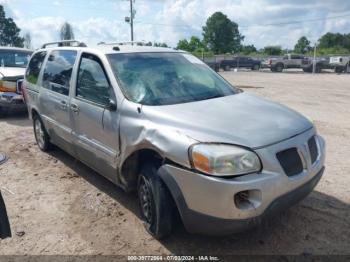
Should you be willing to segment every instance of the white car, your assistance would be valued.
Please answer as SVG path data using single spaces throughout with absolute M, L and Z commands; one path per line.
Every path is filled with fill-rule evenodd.
M 27 109 L 25 103 L 21 94 L 21 85 L 23 81 L 25 70 L 30 57 L 33 51 L 26 49 L 22 48 L 4 47 L 0 47 L 0 115 L 5 114 L 10 111 L 26 111 Z

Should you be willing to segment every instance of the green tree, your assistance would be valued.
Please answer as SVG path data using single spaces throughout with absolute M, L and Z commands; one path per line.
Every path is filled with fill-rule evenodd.
M 61 27 L 60 30 L 60 39 L 63 40 L 73 40 L 74 38 L 74 33 L 72 25 L 67 22 L 64 22 Z
M 188 43 L 187 39 L 181 39 L 183 40 L 179 40 L 176 47 L 178 49 L 186 51 L 190 51 L 189 48 L 190 50 L 189 45 L 189 41 Z
M 313 48 L 310 45 L 310 41 L 304 36 L 302 36 L 297 42 L 295 46 L 294 47 L 294 51 L 295 53 L 304 54 L 310 51 Z
M 344 49 L 347 54 L 350 50 L 350 33 L 346 34 L 334 33 L 329 32 L 322 36 L 319 40 L 318 49 L 322 49 L 326 52 L 331 52 L 335 54 L 337 54 L 344 53 Z
M 192 36 L 189 41 L 187 39 L 183 39 L 178 42 L 177 45 L 177 49 L 185 50 L 186 51 L 190 52 L 201 51 L 199 52 L 203 51 L 204 46 L 202 42 L 198 37 L 194 36 Z
M 23 47 L 24 43 L 24 39 L 19 35 L 20 31 L 16 24 L 13 20 L 12 18 L 6 18 L 5 12 L 3 7 L 4 6 L 0 5 L 0 46 L 10 46 Z
M 227 16 L 220 12 L 216 12 L 206 20 L 206 24 L 203 28 L 203 41 L 206 47 L 215 53 L 219 53 L 238 52 L 241 47 L 241 41 L 245 38 L 239 32 L 237 24 L 229 19 Z
M 263 48 L 262 53 L 266 54 L 267 55 L 280 55 L 282 54 L 282 50 L 281 46 L 267 46 Z
M 253 53 L 257 53 L 257 50 L 255 46 L 253 45 L 243 45 L 241 48 L 240 52 L 244 54 L 244 55 L 248 55 Z

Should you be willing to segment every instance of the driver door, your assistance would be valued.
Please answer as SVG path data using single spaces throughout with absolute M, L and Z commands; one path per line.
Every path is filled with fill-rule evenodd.
M 76 86 L 74 94 L 71 98 L 70 109 L 71 117 L 73 124 L 73 131 L 74 143 L 77 156 L 80 160 L 111 180 L 116 182 L 117 158 L 119 147 L 118 139 L 119 123 L 119 116 L 117 110 L 113 109 L 107 109 L 111 99 L 115 102 L 115 96 L 102 62 L 96 55 L 86 53 L 82 53 L 77 72 Z

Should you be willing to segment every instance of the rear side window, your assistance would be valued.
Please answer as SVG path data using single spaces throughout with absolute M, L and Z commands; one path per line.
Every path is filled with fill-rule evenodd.
M 37 84 L 39 74 L 46 55 L 46 53 L 44 50 L 43 52 L 39 52 L 34 55 L 30 61 L 26 72 L 26 80 L 31 83 L 33 84 Z
M 45 68 L 43 78 L 43 87 L 58 93 L 69 96 L 69 91 L 70 81 L 74 63 L 75 63 L 77 52 L 69 50 L 61 50 L 59 51 L 55 51 L 51 52 L 48 58 Z
M 109 82 L 104 70 L 102 63 L 99 58 L 93 55 L 84 53 L 82 56 L 79 68 L 77 85 L 76 92 L 76 96 L 98 104 L 105 105 L 107 104 L 111 95 L 112 90 L 110 86 Z

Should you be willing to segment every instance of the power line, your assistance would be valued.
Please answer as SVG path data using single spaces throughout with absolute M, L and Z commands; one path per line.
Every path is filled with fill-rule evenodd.
M 345 14 L 347 15 L 342 15 L 329 17 L 321 18 L 309 19 L 301 20 L 297 20 L 285 22 L 276 23 L 257 25 L 253 25 L 247 26 L 249 25 L 243 26 L 239 26 L 242 28 L 256 27 L 269 26 L 280 26 L 294 24 L 306 23 L 313 22 L 330 20 L 345 17 L 349 17 L 350 15 L 350 14 Z

